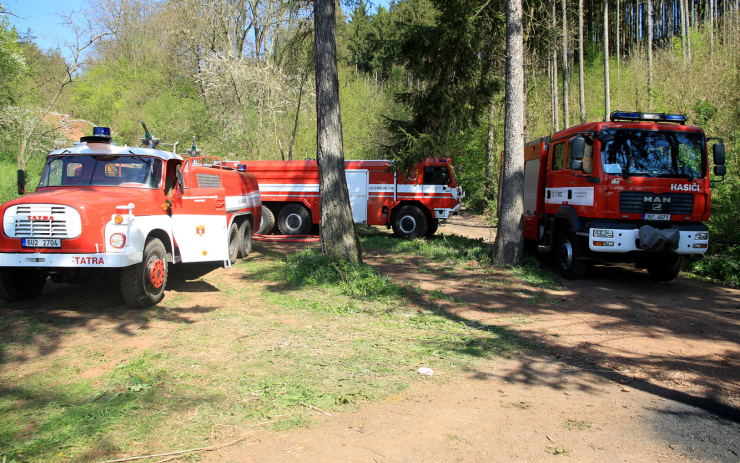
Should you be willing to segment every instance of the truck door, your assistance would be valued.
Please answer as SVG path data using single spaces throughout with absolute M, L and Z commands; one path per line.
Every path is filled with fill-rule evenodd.
M 571 160 L 569 142 L 564 141 L 552 142 L 548 158 L 548 172 L 546 176 L 545 199 L 546 211 L 553 214 L 560 205 L 570 205 L 576 207 L 580 215 L 588 216 L 582 208 L 594 208 L 594 189 L 593 184 L 589 184 L 586 177 L 591 172 L 592 152 L 592 145 L 587 145 L 587 153 L 584 159 L 584 170 L 574 173 L 570 165 Z
M 369 170 L 345 170 L 346 179 L 349 192 L 351 208 L 353 216 L 354 223 L 367 223 L 367 213 L 369 196 L 368 192 Z
M 192 158 L 183 163 L 182 170 L 183 189 L 176 188 L 172 204 L 172 214 L 173 234 L 182 262 L 199 262 L 228 260 L 227 215 L 225 209 L 225 192 L 221 180 L 220 169 L 210 168 L 199 165 L 204 160 Z

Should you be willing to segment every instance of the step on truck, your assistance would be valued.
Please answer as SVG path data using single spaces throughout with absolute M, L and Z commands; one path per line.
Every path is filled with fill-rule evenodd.
M 563 276 L 568 279 L 582 278 L 593 263 L 601 261 L 627 261 L 647 270 L 652 280 L 669 281 L 678 276 L 684 255 L 699 256 L 707 252 L 709 232 L 706 222 L 710 215 L 711 185 L 708 143 L 713 142 L 714 176 L 725 178 L 724 144 L 721 139 L 706 138 L 702 128 L 685 125 L 687 116 L 659 113 L 613 112 L 609 121 L 581 124 L 525 145 L 524 158 L 524 234 L 525 250 L 535 251 L 540 244 L 551 251 Z
M 118 146 L 112 143 L 109 128 L 96 127 L 93 136 L 84 137 L 72 147 L 55 151 L 48 155 L 40 182 L 35 192 L 2 204 L 3 233 L 0 237 L 0 298 L 7 301 L 28 299 L 40 294 L 48 278 L 56 282 L 76 283 L 117 276 L 124 301 L 132 307 L 147 307 L 162 301 L 168 277 L 168 264 L 222 261 L 227 268 L 239 257 L 246 257 L 251 251 L 253 229 L 261 221 L 261 204 L 256 179 L 247 173 L 223 167 L 217 157 L 188 157 L 155 148 L 159 141 L 146 130 L 145 147 Z M 19 171 L 19 194 L 24 186 L 24 176 Z
M 464 194 L 450 160 L 442 158 L 430 158 L 415 166 L 405 175 L 400 173 L 393 162 L 385 160 L 357 160 L 345 161 L 345 171 L 354 222 L 369 225 L 384 225 L 393 229 L 395 235 L 402 238 L 431 237 L 459 208 Z M 238 161 L 258 179 L 263 208 L 262 223 L 257 233 L 267 234 L 277 230 L 284 235 L 302 235 L 310 232 L 319 221 L 319 182 L 317 161 Z

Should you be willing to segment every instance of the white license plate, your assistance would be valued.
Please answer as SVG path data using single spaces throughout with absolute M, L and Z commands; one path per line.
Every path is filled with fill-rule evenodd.
M 650 214 L 644 214 L 643 217 L 644 220 L 663 221 L 669 221 L 670 219 L 670 214 L 654 214 L 648 213 Z
M 61 248 L 61 239 L 38 239 L 22 238 L 22 247 L 35 248 Z

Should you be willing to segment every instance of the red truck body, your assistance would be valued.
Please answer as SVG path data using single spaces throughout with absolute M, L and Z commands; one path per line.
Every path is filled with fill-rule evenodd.
M 158 303 L 164 295 L 169 263 L 221 261 L 228 267 L 239 255 L 245 257 L 251 249 L 252 229 L 261 221 L 261 204 L 256 179 L 251 175 L 222 167 L 217 157 L 185 157 L 157 149 L 116 146 L 104 137 L 83 137 L 83 141 L 71 148 L 55 151 L 48 156 L 42 178 L 36 191 L 1 205 L 3 232 L 0 236 L 0 296 L 6 300 L 18 300 L 35 296 L 41 291 L 48 275 L 57 281 L 75 282 L 105 275 L 108 269 L 120 274 L 121 291 L 128 305 L 142 307 Z
M 612 260 L 633 261 L 641 268 L 645 267 L 655 280 L 669 280 L 677 277 L 683 255 L 704 255 L 709 242 L 708 227 L 703 223 L 709 218 L 711 197 L 707 140 L 702 129 L 684 125 L 685 116 L 675 115 L 615 112 L 609 122 L 595 122 L 578 125 L 525 145 L 524 160 L 524 229 L 525 247 L 532 249 L 542 244 L 553 252 L 565 278 L 582 278 L 592 262 Z M 715 174 L 724 176 L 724 145 L 715 143 Z
M 396 235 L 406 238 L 430 236 L 461 206 L 460 201 L 464 194 L 455 175 L 455 171 L 448 159 L 430 158 L 414 167 L 411 172 L 404 175 L 397 172 L 393 163 L 385 160 L 354 160 L 345 162 L 345 170 L 354 222 L 371 225 L 385 225 L 393 228 Z M 258 180 L 263 206 L 263 222 L 259 233 L 270 233 L 276 225 L 282 234 L 295 235 L 308 233 L 313 225 L 319 223 L 319 179 L 316 161 L 240 161 Z

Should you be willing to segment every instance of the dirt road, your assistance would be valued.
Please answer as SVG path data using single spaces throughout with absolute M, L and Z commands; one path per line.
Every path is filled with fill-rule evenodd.
M 556 461 L 566 455 L 580 462 L 740 462 L 740 291 L 683 278 L 667 283 L 652 283 L 643 272 L 624 266 L 596 267 L 586 280 L 564 283 L 557 290 L 538 290 L 505 280 L 504 274 L 474 266 L 451 277 L 437 263 L 418 258 L 392 263 L 381 254 L 366 255 L 366 261 L 396 281 L 450 296 L 433 301 L 438 311 L 450 317 L 487 326 L 506 326 L 539 347 L 516 357 L 481 361 L 478 367 L 460 376 L 432 366 L 434 377 L 417 376 L 414 388 L 383 403 L 365 406 L 357 413 L 325 415 L 316 411 L 320 424 L 310 429 L 277 434 L 265 432 L 210 456 L 208 461 L 282 461 L 469 462 Z M 439 232 L 467 235 L 492 243 L 495 231 L 476 218 L 462 215 Z

